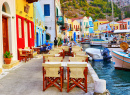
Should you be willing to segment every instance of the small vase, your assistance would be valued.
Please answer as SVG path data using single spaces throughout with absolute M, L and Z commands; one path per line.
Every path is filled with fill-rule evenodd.
M 10 64 L 11 62 L 11 58 L 4 58 L 4 62 L 7 64 Z

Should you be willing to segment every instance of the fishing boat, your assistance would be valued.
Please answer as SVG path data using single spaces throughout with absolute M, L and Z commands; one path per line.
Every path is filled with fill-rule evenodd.
M 85 50 L 87 54 L 91 56 L 94 61 L 102 61 L 103 60 L 103 56 L 101 54 L 102 51 L 99 49 L 92 48 L 88 48 Z
M 120 48 L 124 50 L 124 52 L 114 51 L 113 50 L 111 54 L 112 54 L 113 63 L 116 65 L 114 65 L 115 69 L 121 69 L 130 70 L 130 51 L 129 53 L 125 52 L 128 50 L 128 44 L 124 42 L 122 43 L 121 43 L 120 47 L 122 47 Z

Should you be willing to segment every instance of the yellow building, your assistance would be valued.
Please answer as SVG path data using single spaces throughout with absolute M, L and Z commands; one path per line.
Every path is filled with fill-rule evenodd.
M 98 19 L 94 21 L 94 30 L 98 30 L 98 26 L 101 24 L 109 22 L 107 19 Z
M 17 33 L 17 45 L 18 49 L 21 48 L 27 47 L 31 47 L 34 46 L 34 35 L 35 37 L 34 32 L 34 27 L 33 16 L 35 15 L 34 12 L 33 6 L 33 2 L 38 1 L 36 0 L 16 0 L 16 27 L 17 31 L 16 29 Z
M 71 19 L 68 19 L 68 24 L 69 28 L 67 32 L 67 37 L 70 37 L 70 40 L 72 38 L 73 34 L 72 35 L 73 31 L 72 33 L 73 26 L 72 25 L 73 23 Z

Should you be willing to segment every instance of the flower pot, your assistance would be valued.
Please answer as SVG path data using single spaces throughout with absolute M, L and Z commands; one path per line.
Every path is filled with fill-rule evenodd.
M 11 58 L 4 58 L 4 62 L 7 64 L 10 64 L 11 62 Z

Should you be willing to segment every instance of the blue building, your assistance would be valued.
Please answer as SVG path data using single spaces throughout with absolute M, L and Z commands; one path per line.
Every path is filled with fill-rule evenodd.
M 94 33 L 93 27 L 94 27 L 92 18 L 90 16 L 89 19 L 89 33 Z
M 35 2 L 34 5 L 34 28 L 35 42 L 35 47 L 45 44 L 46 40 L 46 36 L 45 25 L 45 15 L 44 17 L 43 12 L 41 6 L 39 2 Z

